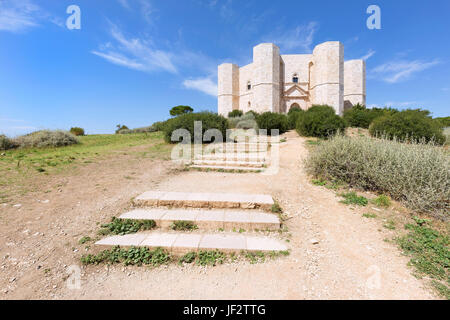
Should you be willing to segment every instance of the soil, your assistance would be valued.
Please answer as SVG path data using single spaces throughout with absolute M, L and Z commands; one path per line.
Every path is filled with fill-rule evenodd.
M 424 281 L 416 278 L 407 264 L 408 258 L 402 255 L 396 246 L 384 240 L 393 237 L 392 231 L 381 227 L 382 222 L 362 217 L 362 209 L 350 207 L 339 202 L 339 198 L 334 191 L 311 184 L 303 163 L 308 153 L 305 140 L 292 132 L 287 134 L 287 141 L 280 146 L 280 167 L 277 175 L 184 171 L 169 161 L 144 159 L 129 159 L 125 156 L 90 164 L 74 172 L 55 176 L 44 182 L 40 191 L 14 199 L 13 203 L 0 205 L 0 299 L 434 299 L 438 298 L 426 286 Z M 243 261 L 211 267 L 172 264 L 156 268 L 115 265 L 81 266 L 80 256 L 86 252 L 86 246 L 78 243 L 83 236 L 95 237 L 100 224 L 108 221 L 130 207 L 130 199 L 147 190 L 201 192 L 263 193 L 272 195 L 280 204 L 288 218 L 286 226 L 290 235 L 290 255 L 258 264 Z M 67 287 L 70 270 L 81 270 L 80 288 Z

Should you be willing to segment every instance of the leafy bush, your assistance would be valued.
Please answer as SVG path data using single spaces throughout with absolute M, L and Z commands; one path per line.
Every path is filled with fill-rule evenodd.
M 366 109 L 365 106 L 359 105 L 361 104 L 357 104 L 350 109 L 344 111 L 344 115 L 343 116 L 347 123 L 350 127 L 368 128 L 373 119 L 372 118 L 370 110 Z
M 350 109 L 344 111 L 343 119 L 346 121 L 348 126 L 353 127 L 365 128 L 369 128 L 370 124 L 376 119 L 383 116 L 391 115 L 398 112 L 398 110 L 391 108 L 377 108 L 367 109 L 364 105 L 357 104 Z
M 406 144 L 393 140 L 376 139 L 368 137 L 351 137 L 335 136 L 335 137 L 318 145 L 309 156 L 307 163 L 309 172 L 315 176 L 324 179 L 343 181 L 354 187 L 375 191 L 388 195 L 393 199 L 403 202 L 408 207 L 414 210 L 432 214 L 438 217 L 450 218 L 450 158 L 443 149 L 429 144 L 414 143 Z
M 170 111 L 170 115 L 173 116 L 177 116 L 188 113 L 192 113 L 193 112 L 193 108 L 189 106 L 178 105 L 180 106 L 178 106 L 173 107 Z
M 83 128 L 77 127 L 73 127 L 70 129 L 70 133 L 71 133 L 76 136 L 84 136 L 85 134 L 85 132 Z
M 271 130 L 277 129 L 279 130 L 279 134 L 281 134 L 289 130 L 287 116 L 282 114 L 270 112 L 265 112 L 260 115 L 259 115 L 257 119 L 258 128 L 267 130 L 267 134 L 271 136 Z
M 116 129 L 115 133 L 118 134 L 122 131 L 125 130 L 129 130 L 129 128 L 125 125 L 121 125 L 119 124 L 115 127 L 117 127 L 117 131 Z
M 346 126 L 345 122 L 342 118 L 335 114 L 335 110 L 331 107 L 326 105 L 314 105 L 305 112 L 298 120 L 296 126 L 297 131 L 300 135 L 305 136 L 310 136 L 314 137 L 327 138 L 336 134 L 338 131 L 343 132 Z
M 255 119 L 257 119 L 259 115 L 260 114 L 252 110 L 249 110 L 249 111 L 244 114 L 247 115 L 252 114 Z
M 419 110 L 406 110 L 387 116 L 385 116 L 375 119 L 370 126 L 369 131 L 372 136 L 384 136 L 385 138 L 392 139 L 395 137 L 401 141 L 410 140 L 420 140 L 424 139 L 427 143 L 432 140 L 439 144 L 443 144 L 445 140 L 441 127 L 428 116 L 429 111 L 417 109 Z
M 253 113 L 249 112 L 239 117 L 234 117 L 228 118 L 229 127 L 231 128 L 244 129 L 253 129 L 257 130 L 258 128 L 257 122 L 255 117 Z
M 303 116 L 305 113 L 305 111 L 301 109 L 297 108 L 292 108 L 288 113 L 288 124 L 289 130 L 291 130 L 295 129 L 299 118 Z
M 450 117 L 442 117 L 438 118 L 434 118 L 433 120 L 442 128 L 450 127 Z
M 76 144 L 80 143 L 79 142 L 78 138 L 72 134 L 66 131 L 57 130 L 53 131 L 47 130 L 42 130 L 18 137 L 16 141 L 21 148 L 36 147 L 40 148 L 43 147 L 58 147 Z
M 6 136 L 4 135 L 0 135 L 0 150 L 6 150 L 13 149 L 18 147 L 18 145 L 14 140 L 10 139 Z
M 234 110 L 228 113 L 228 117 L 231 118 L 239 117 L 243 116 L 243 112 L 240 110 Z
M 172 141 L 172 134 L 175 130 L 180 129 L 186 129 L 190 134 L 191 142 L 203 140 L 203 136 L 206 131 L 210 129 L 216 129 L 220 131 L 224 140 L 226 137 L 226 131 L 228 128 L 228 124 L 227 119 L 222 116 L 209 112 L 201 112 L 195 113 L 184 114 L 177 117 L 171 119 L 167 121 L 163 128 L 165 140 L 171 143 L 175 143 L 178 141 Z M 201 135 L 195 139 L 194 132 L 194 122 L 199 120 L 202 124 L 202 130 Z

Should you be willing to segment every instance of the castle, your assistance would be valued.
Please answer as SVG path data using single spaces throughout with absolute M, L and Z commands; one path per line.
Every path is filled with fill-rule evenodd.
M 340 116 L 344 110 L 358 103 L 365 105 L 366 96 L 365 73 L 365 60 L 352 60 L 344 62 L 344 48 L 342 43 L 333 41 L 323 43 L 315 47 L 312 54 L 299 54 L 281 55 L 278 47 L 271 43 L 263 43 L 253 47 L 253 62 L 242 67 L 229 63 L 218 65 L 218 113 L 227 116 L 230 111 L 238 109 L 244 112 L 251 110 L 261 113 L 266 111 L 286 113 L 293 107 L 299 107 L 305 110 L 315 104 L 326 104 L 332 106 Z

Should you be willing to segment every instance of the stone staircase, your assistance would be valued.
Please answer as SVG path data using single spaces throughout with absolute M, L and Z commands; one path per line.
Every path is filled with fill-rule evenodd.
M 106 247 L 114 246 L 129 247 L 133 246 L 155 248 L 160 247 L 167 250 L 174 255 L 180 255 L 192 251 L 218 249 L 225 252 L 256 251 L 268 252 L 275 251 L 284 251 L 288 249 L 284 242 L 275 237 L 258 235 L 248 231 L 269 230 L 275 231 L 280 229 L 281 225 L 279 217 L 270 211 L 274 202 L 271 196 L 260 194 L 205 193 L 167 192 L 155 191 L 148 191 L 133 200 L 135 209 L 123 214 L 119 218 L 142 220 L 154 220 L 157 226 L 156 230 L 142 232 L 120 236 L 110 236 L 95 243 L 99 246 Z M 177 221 L 190 221 L 198 227 L 196 231 L 184 232 L 170 230 L 170 226 Z

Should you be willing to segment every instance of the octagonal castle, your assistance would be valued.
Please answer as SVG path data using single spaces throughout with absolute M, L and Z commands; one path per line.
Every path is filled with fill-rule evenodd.
M 279 48 L 271 43 L 263 43 L 253 47 L 253 62 L 242 67 L 229 63 L 218 65 L 218 113 L 225 116 L 232 110 L 241 110 L 245 113 L 251 109 L 259 113 L 268 111 L 286 113 L 293 107 L 299 107 L 306 110 L 311 106 L 317 104 L 326 104 L 332 106 L 340 116 L 344 110 L 358 103 L 365 105 L 366 95 L 366 89 L 365 64 L 364 60 L 352 60 L 344 62 L 344 48 L 342 43 L 333 41 L 320 44 L 315 47 L 312 54 L 302 54 L 280 55 Z

